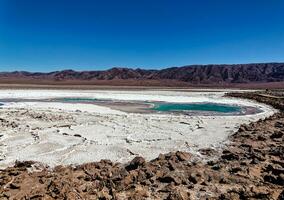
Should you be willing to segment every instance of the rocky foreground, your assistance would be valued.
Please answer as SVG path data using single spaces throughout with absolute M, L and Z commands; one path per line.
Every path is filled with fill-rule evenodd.
M 242 125 L 236 133 L 230 136 L 230 142 L 220 154 L 213 149 L 201 149 L 200 152 L 205 158 L 197 161 L 191 154 L 184 152 L 174 152 L 163 155 L 147 163 L 142 157 L 137 157 L 127 164 L 113 163 L 107 160 L 75 166 L 59 166 L 51 169 L 41 164 L 30 161 L 22 162 L 16 162 L 14 167 L 10 167 L 0 172 L 0 199 L 229 199 L 284 199 L 284 114 L 283 110 L 270 117 L 247 125 Z M 250 98 L 272 105 L 276 108 L 282 109 L 283 99 L 279 98 L 274 95 L 267 94 L 256 95 L 235 93 L 230 96 Z

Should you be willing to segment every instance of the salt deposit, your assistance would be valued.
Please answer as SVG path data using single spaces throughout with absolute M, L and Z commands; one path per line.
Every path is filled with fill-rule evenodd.
M 12 164 L 16 160 L 33 160 L 43 162 L 52 166 L 60 164 L 76 164 L 107 159 L 114 161 L 125 162 L 139 154 L 148 159 L 153 159 L 161 153 L 178 150 L 194 152 L 199 148 L 212 147 L 217 147 L 225 143 L 228 136 L 237 130 L 240 124 L 258 120 L 272 114 L 276 111 L 269 106 L 249 101 L 222 97 L 225 91 L 215 92 L 208 91 L 200 92 L 168 91 L 148 90 L 134 91 L 86 90 L 82 91 L 76 90 L 0 90 L 0 99 L 15 99 L 4 104 L 0 110 L 0 167 L 5 167 Z M 30 99 L 63 98 L 66 97 L 73 97 L 106 99 L 130 101 L 154 101 L 177 102 L 206 102 L 236 104 L 242 106 L 254 106 L 264 111 L 257 114 L 239 116 L 194 116 L 163 114 L 151 114 L 127 113 L 102 106 L 81 103 L 37 102 L 16 102 L 17 99 Z

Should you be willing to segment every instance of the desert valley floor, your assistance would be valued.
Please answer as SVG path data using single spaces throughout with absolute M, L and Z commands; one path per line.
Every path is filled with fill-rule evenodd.
M 223 97 L 228 90 L 213 91 L 209 90 L 197 91 L 137 90 L 130 91 L 104 90 L 50 90 L 6 89 L 0 91 L 1 106 L 0 113 L 0 167 L 4 168 L 13 165 L 16 160 L 29 160 L 38 161 L 53 166 L 61 164 L 79 164 L 107 159 L 117 162 L 127 162 L 139 155 L 149 160 L 155 158 L 161 153 L 173 152 L 178 150 L 192 153 L 197 159 L 202 157 L 197 150 L 201 148 L 212 147 L 218 149 L 227 142 L 228 136 L 238 130 L 240 124 L 249 123 L 272 115 L 276 110 L 267 105 L 248 100 L 235 98 Z M 191 113 L 163 112 L 136 112 L 131 106 L 127 109 L 127 103 L 138 104 L 142 102 L 185 103 L 208 103 L 254 108 L 260 112 L 237 114 L 230 114 L 198 112 Z M 92 103 L 81 100 L 96 99 L 117 102 L 124 105 L 123 108 L 115 106 L 110 103 Z M 65 101 L 52 101 L 56 99 L 69 99 L 79 100 L 75 102 Z

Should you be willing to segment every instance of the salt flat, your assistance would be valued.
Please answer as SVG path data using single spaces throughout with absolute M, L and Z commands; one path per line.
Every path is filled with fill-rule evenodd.
M 135 155 L 140 155 L 148 159 L 153 159 L 161 153 L 179 150 L 192 152 L 196 153 L 201 148 L 222 146 L 226 141 L 228 136 L 237 130 L 240 124 L 258 120 L 273 114 L 276 110 L 266 105 L 246 100 L 222 97 L 226 91 L 214 92 L 209 91 L 199 92 L 146 90 L 134 91 L 90 90 L 0 90 L 0 99 L 15 99 L 4 104 L 0 110 L 0 167 L 5 167 L 12 164 L 16 160 L 36 160 L 54 166 L 60 164 L 76 164 L 95 161 L 102 159 L 109 159 L 113 161 L 125 162 L 131 160 Z M 74 97 L 134 101 L 158 101 L 186 103 L 197 102 L 206 102 L 236 104 L 242 106 L 254 106 L 264 111 L 258 114 L 239 116 L 189 116 L 185 115 L 128 113 L 112 109 L 108 107 L 81 103 L 39 102 L 16 102 L 17 99 L 31 99 L 62 98 L 65 97 Z

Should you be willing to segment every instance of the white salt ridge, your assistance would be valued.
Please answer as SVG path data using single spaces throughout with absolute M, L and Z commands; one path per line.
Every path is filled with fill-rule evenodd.
M 105 159 L 109 159 L 113 161 L 126 162 L 130 160 L 136 155 L 140 155 L 149 160 L 155 158 L 161 153 L 179 150 L 193 152 L 200 148 L 220 146 L 226 141 L 228 136 L 237 130 L 240 124 L 258 120 L 273 114 L 276 110 L 266 105 L 247 100 L 226 98 L 222 97 L 225 92 L 207 92 L 141 91 L 102 91 L 46 90 L 0 90 L 0 99 L 7 98 L 37 99 L 70 97 L 93 98 L 98 98 L 118 100 L 125 100 L 181 102 L 205 102 L 226 103 L 259 107 L 263 112 L 256 114 L 241 116 L 193 116 L 162 114 L 148 114 L 126 113 L 102 106 L 81 103 L 31 102 L 7 103 L 0 110 L 0 117 L 19 124 L 19 128 L 0 127 L 0 132 L 5 136 L 0 138 L 0 154 L 6 155 L 0 163 L 0 168 L 10 165 L 16 160 L 36 160 L 54 166 L 60 164 L 77 164 Z M 39 115 L 44 114 L 48 119 L 39 119 L 17 114 L 17 112 L 24 112 L 24 109 Z M 63 116 L 60 120 L 52 120 L 55 114 Z M 35 140 L 31 134 L 37 134 L 39 138 Z

